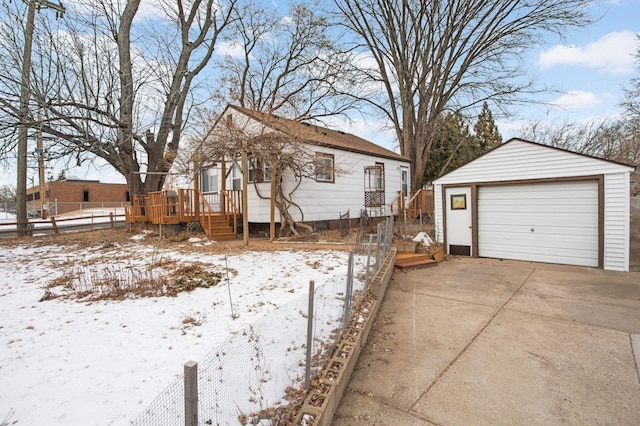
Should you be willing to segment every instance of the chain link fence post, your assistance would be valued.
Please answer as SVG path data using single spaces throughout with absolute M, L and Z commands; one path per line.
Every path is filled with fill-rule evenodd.
M 313 337 L 313 320 L 314 312 L 313 307 L 314 303 L 315 283 L 313 280 L 310 280 L 309 285 L 309 296 L 308 307 L 307 328 L 306 359 L 305 372 L 305 389 L 309 389 L 311 372 L 312 339 Z
M 184 366 L 184 402 L 185 422 L 185 426 L 198 426 L 198 384 L 197 363 L 194 361 L 188 361 Z

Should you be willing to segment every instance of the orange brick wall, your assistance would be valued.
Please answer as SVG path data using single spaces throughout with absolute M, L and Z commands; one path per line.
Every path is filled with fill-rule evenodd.
M 56 199 L 60 202 L 84 202 L 84 190 L 88 190 L 89 194 L 88 202 L 127 202 L 126 195 L 128 188 L 126 184 L 114 184 L 86 181 L 66 181 L 62 182 L 50 182 L 45 185 L 50 191 L 47 198 L 47 202 L 52 202 Z
M 51 182 L 47 182 L 45 186 L 47 193 L 45 202 L 51 205 L 57 200 L 58 204 L 58 214 L 64 213 L 77 210 L 84 208 L 97 207 L 96 203 L 113 203 L 107 207 L 114 207 L 121 203 L 128 203 L 127 198 L 128 186 L 124 184 L 101 183 L 98 181 L 72 181 Z M 34 187 L 27 190 L 27 194 L 34 194 L 39 192 L 39 187 Z M 36 199 L 33 205 L 34 208 L 40 208 L 40 200 Z M 87 190 L 89 196 L 88 201 L 84 201 L 84 191 Z

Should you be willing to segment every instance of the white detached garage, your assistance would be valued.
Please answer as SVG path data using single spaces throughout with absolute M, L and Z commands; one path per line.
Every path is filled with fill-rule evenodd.
M 634 167 L 517 139 L 512 139 L 490 152 L 434 181 L 436 239 L 444 244 L 446 252 L 451 254 L 587 266 L 628 272 L 629 262 L 630 175 Z

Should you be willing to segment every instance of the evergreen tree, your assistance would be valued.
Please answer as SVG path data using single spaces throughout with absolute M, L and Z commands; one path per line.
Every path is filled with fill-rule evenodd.
M 501 144 L 502 142 L 502 138 L 494 121 L 490 108 L 485 100 L 480 114 L 474 127 L 474 131 L 481 154 L 486 152 Z
M 432 152 L 423 177 L 423 183 L 431 182 L 433 180 L 476 158 L 480 153 L 478 145 L 463 117 L 458 113 L 447 113 L 445 116 L 441 117 L 437 136 L 432 146 Z
M 485 102 L 473 128 L 475 134 L 471 133 L 469 127 L 460 113 L 448 113 L 440 118 L 437 136 L 432 146 L 432 151 L 423 176 L 423 184 L 430 182 L 447 173 L 469 162 L 502 143 L 502 139 L 487 103 Z

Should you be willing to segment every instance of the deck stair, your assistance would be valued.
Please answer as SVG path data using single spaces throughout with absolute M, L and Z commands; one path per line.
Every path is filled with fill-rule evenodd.
M 430 254 L 419 254 L 412 252 L 397 252 L 396 256 L 395 265 L 398 269 L 405 270 L 423 268 L 431 267 L 439 265 L 437 261 L 432 259 Z
M 206 214 L 202 215 L 201 224 L 208 237 L 215 241 L 232 240 L 236 240 L 236 233 L 233 226 L 233 221 L 228 219 L 226 215 L 214 213 L 212 214 Z

